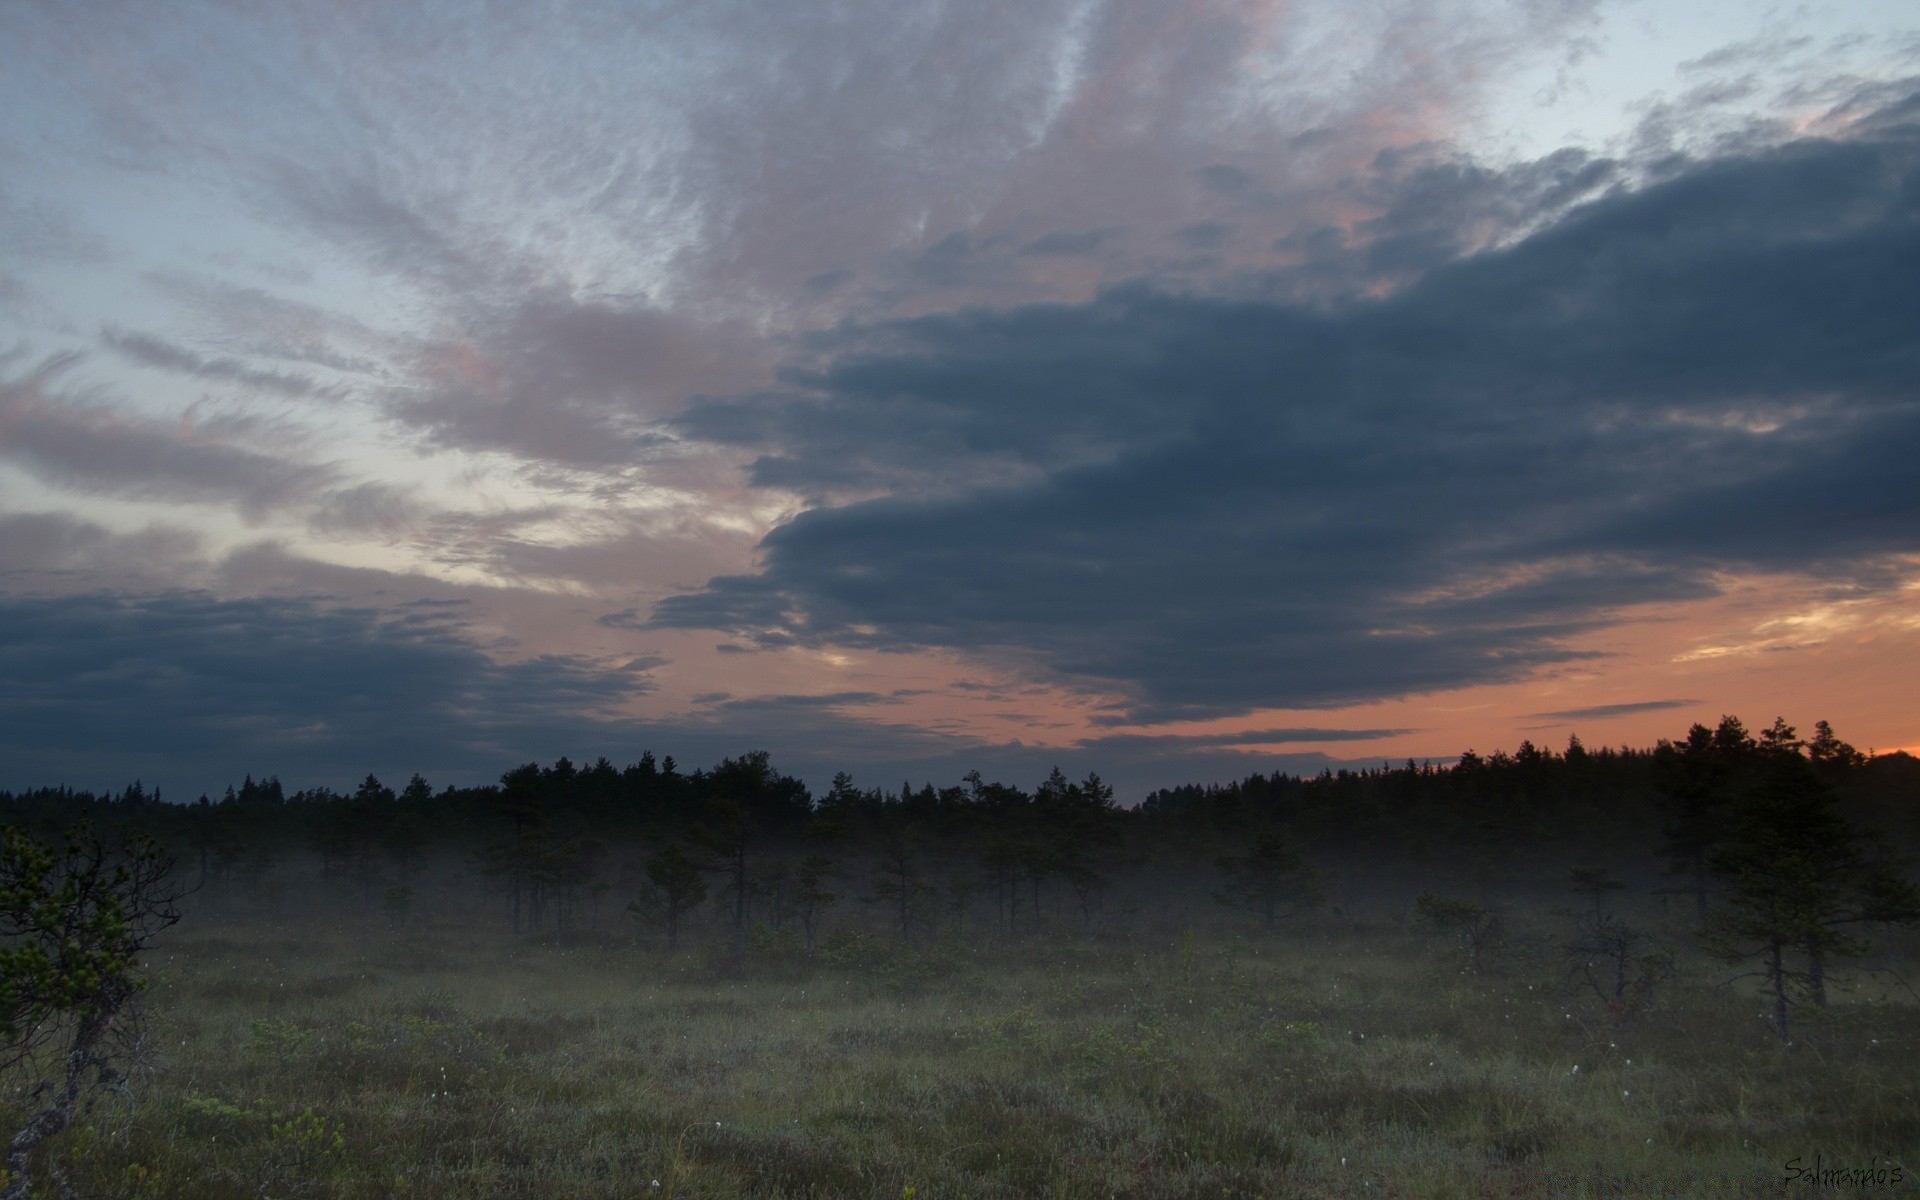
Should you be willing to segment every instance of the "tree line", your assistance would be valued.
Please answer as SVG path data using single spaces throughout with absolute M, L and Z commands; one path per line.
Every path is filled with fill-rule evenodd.
M 1581 939 L 1589 960 L 1614 962 L 1610 1002 L 1626 1003 L 1649 941 L 1600 902 L 1631 880 L 1691 909 L 1704 947 L 1759 969 L 1784 1032 L 1790 996 L 1823 1002 L 1830 965 L 1864 950 L 1863 930 L 1920 918 L 1902 849 L 1915 839 L 1920 759 L 1859 753 L 1822 720 L 1806 738 L 1781 719 L 1755 734 L 1731 715 L 1649 748 L 1586 748 L 1576 736 L 1559 752 L 1523 741 L 1514 753 L 1298 775 L 1257 773 L 1232 783 L 1162 789 L 1127 807 L 1097 774 L 1070 780 L 1057 769 L 1031 789 L 968 774 L 957 783 L 862 787 L 842 772 L 820 796 L 757 751 L 689 772 L 649 751 L 628 766 L 525 763 L 486 787 L 435 787 L 417 774 L 397 790 L 369 774 L 352 791 L 286 791 L 276 778 L 247 778 L 218 797 L 174 805 L 136 783 L 115 794 L 51 788 L 0 794 L 0 824 L 47 833 L 79 821 L 170 846 L 180 881 L 204 904 L 271 905 L 291 886 L 317 886 L 358 909 L 406 922 L 428 881 L 469 880 L 507 932 L 564 936 L 623 927 L 676 948 L 696 916 L 702 933 L 742 947 L 752 937 L 785 938 L 810 954 L 828 926 L 887 931 L 902 942 L 1120 930 L 1156 911 L 1237 913 L 1260 929 L 1328 903 L 1338 875 L 1349 903 L 1373 881 L 1425 879 L 1416 918 L 1461 937 L 1474 965 L 1499 935 L 1499 894 L 1526 880 L 1594 899 Z

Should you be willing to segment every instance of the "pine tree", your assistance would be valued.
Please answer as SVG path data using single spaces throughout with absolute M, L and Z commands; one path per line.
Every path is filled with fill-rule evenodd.
M 629 910 L 637 915 L 645 915 L 656 908 L 664 915 L 669 950 L 677 949 L 680 922 L 684 914 L 707 898 L 707 885 L 700 867 L 677 843 L 669 842 L 647 860 L 646 873 L 652 886 L 651 894 L 629 904 Z
M 1736 718 L 1725 717 L 1718 733 L 1695 723 L 1683 743 L 1676 745 L 1663 741 L 1656 751 L 1657 795 L 1665 814 L 1660 851 L 1669 862 L 1669 874 L 1681 876 L 1695 899 L 1698 919 L 1704 923 L 1708 916 L 1712 874 L 1710 857 L 1722 830 L 1734 764 L 1751 746 Z
M 1289 839 L 1280 829 L 1269 829 L 1258 834 L 1246 855 L 1223 857 L 1218 864 L 1228 877 L 1225 886 L 1214 897 L 1219 903 L 1248 910 L 1262 917 L 1263 925 L 1271 929 L 1282 912 L 1314 906 L 1325 897 L 1316 876 Z
M 1860 833 L 1838 812 L 1832 790 L 1803 758 L 1786 752 L 1774 755 L 1757 789 L 1736 809 L 1726 840 L 1712 855 L 1712 869 L 1728 883 L 1728 898 L 1705 932 L 1707 945 L 1731 963 L 1758 957 L 1763 988 L 1772 999 L 1774 1028 L 1783 1042 L 1790 1042 L 1789 1009 L 1798 994 L 1824 1006 L 1828 971 L 1833 959 L 1863 954 L 1869 945 L 1855 930 L 1864 924 L 1920 922 L 1920 890 L 1903 876 L 1901 861 L 1871 851 Z

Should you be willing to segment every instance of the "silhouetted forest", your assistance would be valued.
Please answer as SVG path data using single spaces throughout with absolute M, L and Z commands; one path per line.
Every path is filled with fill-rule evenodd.
M 435 787 L 417 774 L 397 789 L 370 775 L 348 793 L 319 788 L 288 794 L 276 778 L 246 778 L 219 797 L 174 804 L 136 783 L 115 795 L 55 788 L 0 794 L 0 822 L 45 832 L 86 817 L 100 827 L 152 835 L 170 848 L 199 902 L 269 909 L 317 887 L 344 903 L 403 922 L 426 893 L 460 884 L 463 898 L 494 909 L 504 931 L 565 934 L 618 927 L 675 942 L 695 912 L 709 935 L 772 933 L 813 943 L 826 925 L 892 930 L 901 937 L 1017 935 L 1041 929 L 1117 930 L 1176 911 L 1183 921 L 1202 910 L 1265 925 L 1322 904 L 1364 906 L 1377 899 L 1406 909 L 1414 891 L 1435 889 L 1463 896 L 1565 892 L 1570 865 L 1621 873 L 1637 887 L 1705 909 L 1733 878 L 1725 850 L 1743 807 L 1784 786 L 1832 813 L 1853 851 L 1896 871 L 1919 831 L 1920 761 L 1904 753 L 1866 757 L 1821 722 L 1807 739 L 1780 720 L 1756 735 L 1734 716 L 1649 748 L 1585 748 L 1576 737 L 1558 752 L 1523 741 L 1515 752 L 1304 776 L 1254 774 L 1234 783 L 1164 788 L 1127 807 L 1096 774 L 1072 781 L 1057 771 L 1030 789 L 969 774 L 957 784 L 862 788 L 844 772 L 818 797 L 759 751 L 690 772 L 649 752 L 627 766 L 526 763 L 487 787 Z

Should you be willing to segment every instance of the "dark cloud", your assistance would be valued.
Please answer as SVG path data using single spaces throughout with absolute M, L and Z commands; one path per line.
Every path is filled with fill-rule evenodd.
M 120 534 L 66 513 L 30 513 L 0 516 L 0 579 L 13 586 L 29 580 L 43 584 L 49 578 L 71 578 L 102 574 L 165 576 L 174 573 L 180 564 L 197 556 L 201 547 L 200 538 L 189 531 L 153 525 L 132 534 Z
M 1224 246 L 1234 233 L 1234 227 L 1226 222 L 1211 219 L 1193 223 L 1178 230 L 1176 236 L 1188 247 L 1196 251 L 1208 251 L 1217 250 Z
M 1021 247 L 1018 253 L 1028 256 L 1088 257 L 1096 254 L 1121 231 L 1110 227 L 1075 231 L 1061 230 L 1051 231 L 1036 238 Z
M 818 273 L 805 279 L 801 285 L 808 294 L 817 297 L 829 295 L 844 286 L 857 276 L 855 272 L 845 268 L 836 268 Z
M 778 393 L 698 401 L 678 426 L 688 436 L 766 448 L 752 479 L 830 499 L 767 535 L 759 574 L 723 577 L 655 609 L 656 626 L 718 628 L 753 643 L 956 648 L 1123 693 L 1128 720 L 1345 704 L 1523 677 L 1545 665 L 1592 656 L 1576 640 L 1641 604 L 1709 595 L 1718 570 L 1802 570 L 1867 581 L 1885 556 L 1920 551 L 1920 393 L 1920 129 L 1864 121 L 1852 140 L 1806 140 L 1666 167 L 1656 183 L 1611 189 L 1505 248 L 1479 250 L 1478 213 L 1555 213 L 1613 176 L 1579 159 L 1536 164 L 1502 175 L 1402 172 L 1418 196 L 1472 196 L 1457 216 L 1391 252 L 1412 280 L 1387 298 L 1308 307 L 1276 299 L 1218 300 L 1127 286 L 1087 304 L 968 311 L 847 329 L 814 339 Z
M 278 774 L 291 785 L 349 787 L 368 771 L 393 780 L 420 770 L 436 783 L 481 783 L 528 759 L 609 757 L 624 764 L 649 747 L 691 766 L 763 747 L 778 765 L 823 789 L 836 771 L 853 770 L 863 785 L 895 787 L 902 778 L 952 785 L 973 768 L 1030 786 L 1057 764 L 1077 776 L 1096 769 L 1132 803 L 1156 787 L 1281 769 L 1312 772 L 1340 762 L 1319 754 L 1275 755 L 1234 746 L 1367 739 L 1396 731 L 1291 729 L 1190 737 L 1109 736 L 1058 748 L 1001 743 L 873 718 L 911 692 L 735 697 L 723 692 L 696 698 L 702 711 L 666 721 L 635 721 L 619 714 L 626 701 L 650 691 L 654 656 L 614 663 L 559 656 L 507 663 L 496 658 L 466 625 L 474 606 L 459 599 L 427 598 L 377 607 L 304 597 L 223 599 L 195 591 L 131 595 L 90 592 L 60 597 L 0 596 L 0 789 L 55 784 L 116 788 L 137 777 L 179 799 L 220 789 L 243 773 Z M 14 522 L 0 522 L 0 548 L 21 544 Z M 41 529 L 28 535 L 60 542 L 73 532 Z
M 1089 739 L 1079 744 L 1081 750 L 1094 753 L 1128 750 L 1162 752 L 1205 749 L 1216 747 L 1260 746 L 1311 743 L 1368 741 L 1420 732 L 1414 729 L 1396 728 L 1352 729 L 1301 727 L 1260 729 L 1246 731 L 1202 734 L 1146 734 L 1110 735 Z
M 1692 707 L 1702 702 L 1694 699 L 1664 699 L 1635 702 L 1608 704 L 1571 709 L 1527 714 L 1529 718 L 1563 721 L 1572 720 L 1599 720 L 1642 713 Z
M 1253 193 L 1256 187 L 1254 179 L 1245 169 L 1229 164 L 1220 163 L 1207 166 L 1196 172 L 1197 177 L 1206 188 L 1223 196 L 1234 198 L 1240 198 Z
M 339 785 L 365 769 L 403 777 L 410 770 L 485 772 L 564 748 L 624 744 L 634 731 L 615 716 L 618 705 L 652 687 L 646 672 L 659 661 L 643 658 L 620 664 L 551 656 L 520 662 L 498 662 L 466 632 L 457 608 L 413 605 L 386 611 L 332 606 L 309 599 L 220 599 L 198 592 L 130 596 L 0 597 L 0 761 L 7 763 L 4 787 L 60 782 L 96 787 L 121 784 L 136 776 L 182 788 L 213 788 L 244 771 Z
M 949 787 L 976 768 L 1011 783 L 1032 786 L 1057 765 L 1076 778 L 1095 770 L 1116 787 L 1123 803 L 1135 803 L 1154 788 L 1198 781 L 1226 781 L 1257 771 L 1313 772 L 1347 763 L 1318 752 L 1285 754 L 1241 747 L 1308 741 L 1362 741 L 1406 731 L 1384 730 L 1264 730 L 1245 735 L 1109 735 L 1055 747 L 1003 742 L 875 718 L 870 710 L 899 704 L 906 693 L 856 692 L 738 697 L 722 692 L 696 698 L 706 712 L 682 718 L 663 730 L 676 744 L 713 759 L 748 746 L 771 747 L 776 763 L 823 789 L 836 771 L 850 771 L 860 786 L 894 788 L 903 780 Z

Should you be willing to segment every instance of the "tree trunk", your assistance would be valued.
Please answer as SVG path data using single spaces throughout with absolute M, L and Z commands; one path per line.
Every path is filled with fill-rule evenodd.
M 121 1001 L 108 1001 L 102 1010 L 85 1015 L 76 1026 L 67 1056 L 63 1084 L 57 1089 L 46 1089 L 54 1094 L 53 1100 L 30 1117 L 12 1139 L 8 1147 L 7 1164 L 10 1180 L 0 1200 L 28 1200 L 32 1187 L 30 1169 L 33 1152 L 41 1142 L 62 1132 L 69 1125 L 79 1100 L 88 1087 L 87 1074 L 101 1070 L 105 1064 L 95 1052 L 99 1042 L 110 1026 Z

